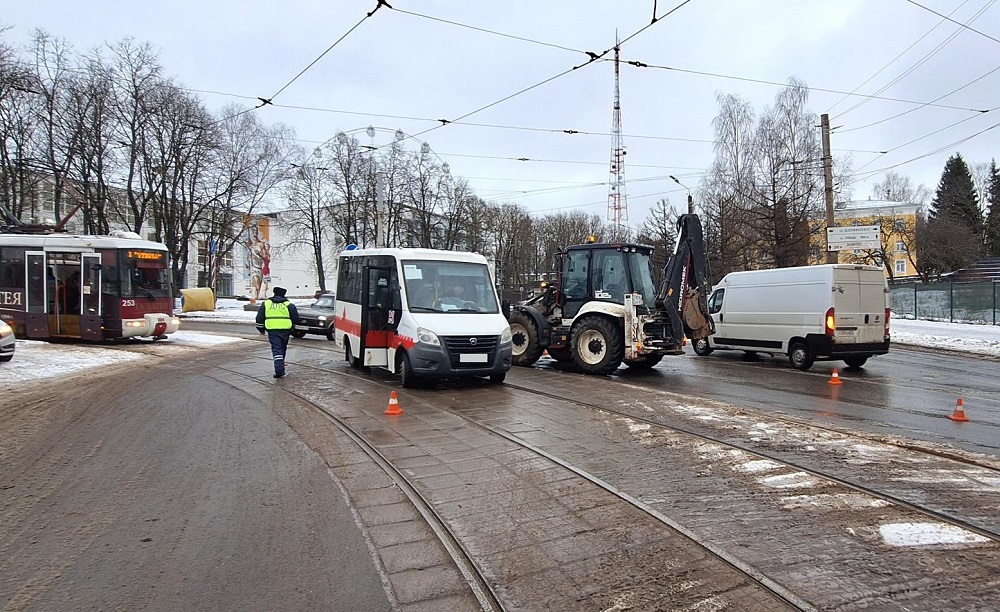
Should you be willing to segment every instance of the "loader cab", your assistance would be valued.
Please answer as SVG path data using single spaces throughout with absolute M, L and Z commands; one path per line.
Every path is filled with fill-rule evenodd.
M 570 247 L 558 255 L 561 259 L 559 300 L 563 310 L 563 317 L 569 319 L 575 317 L 583 305 L 592 301 L 603 301 L 623 305 L 625 293 L 637 293 L 642 296 L 642 304 L 648 307 L 653 306 L 655 295 L 651 258 L 652 248 L 644 245 L 617 244 L 586 244 Z

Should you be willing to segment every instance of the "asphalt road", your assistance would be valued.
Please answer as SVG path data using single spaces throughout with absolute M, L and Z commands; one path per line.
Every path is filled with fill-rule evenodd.
M 879 434 L 906 437 L 928 442 L 954 446 L 972 452 L 1000 455 L 1000 361 L 985 357 L 904 347 L 897 345 L 886 355 L 870 359 L 864 368 L 851 370 L 841 361 L 817 362 L 806 373 L 793 369 L 786 358 L 760 354 L 757 360 L 747 360 L 742 352 L 718 351 L 707 357 L 697 357 L 688 346 L 686 356 L 665 358 L 652 372 L 638 374 L 622 367 L 614 378 L 622 381 L 655 386 L 677 393 L 722 401 L 738 406 L 783 413 L 805 420 Z M 251 326 L 184 320 L 183 329 L 242 334 L 253 333 Z M 970 422 L 958 423 L 949 419 L 961 397 Z M 330 342 L 321 336 L 308 336 L 292 342 Z M 844 384 L 837 386 L 828 383 L 835 367 Z M 557 368 L 556 362 L 543 358 L 536 367 Z
M 109 368 L 97 375 L 84 373 L 50 384 L 36 384 L 0 398 L 0 584 L 0 610 L 392 610 L 367 542 L 327 465 L 296 433 L 296 406 L 252 385 L 229 385 L 210 375 L 220 358 L 210 350 L 196 350 L 188 358 Z

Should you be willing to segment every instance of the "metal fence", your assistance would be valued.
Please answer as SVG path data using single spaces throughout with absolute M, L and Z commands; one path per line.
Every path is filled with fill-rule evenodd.
M 890 283 L 891 307 L 894 315 L 921 319 L 998 325 L 998 298 L 1000 291 L 998 281 L 966 282 L 940 281 L 929 283 L 907 282 L 903 283 Z

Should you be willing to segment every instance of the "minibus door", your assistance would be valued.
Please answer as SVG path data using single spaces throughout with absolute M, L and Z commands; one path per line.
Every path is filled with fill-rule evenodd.
M 103 340 L 101 291 L 102 274 L 101 255 L 96 253 L 82 254 L 81 269 L 81 279 L 79 311 L 81 315 L 80 322 L 80 336 L 86 340 L 99 341 Z
M 55 285 L 54 277 L 47 283 L 48 276 L 46 272 L 46 254 L 42 252 L 26 252 L 25 257 L 26 273 L 25 324 L 28 338 L 46 338 L 50 337 L 48 326 L 47 301 L 50 293 L 54 293 Z
M 368 267 L 364 280 L 362 312 L 361 347 L 362 363 L 367 366 L 389 366 L 388 355 L 390 345 L 390 338 L 397 328 L 402 311 L 398 285 L 394 269 L 386 267 Z

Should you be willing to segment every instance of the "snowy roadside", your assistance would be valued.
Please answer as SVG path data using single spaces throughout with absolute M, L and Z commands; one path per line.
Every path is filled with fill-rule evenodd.
M 11 383 L 24 383 L 39 379 L 66 375 L 92 368 L 142 360 L 149 358 L 141 353 L 86 345 L 52 344 L 46 342 L 18 340 L 16 354 L 11 362 L 0 364 L 0 389 Z M 893 343 L 991 356 L 1000 358 L 1000 326 L 978 325 L 892 318 L 891 331 Z M 181 331 L 171 335 L 168 340 L 157 342 L 158 349 L 177 350 L 195 350 L 220 344 L 246 341 L 235 337 L 208 333 L 184 331 L 183 320 L 253 325 L 256 312 L 242 309 L 246 302 L 219 299 L 216 311 L 182 313 Z M 309 304 L 313 300 L 292 300 L 297 304 Z

